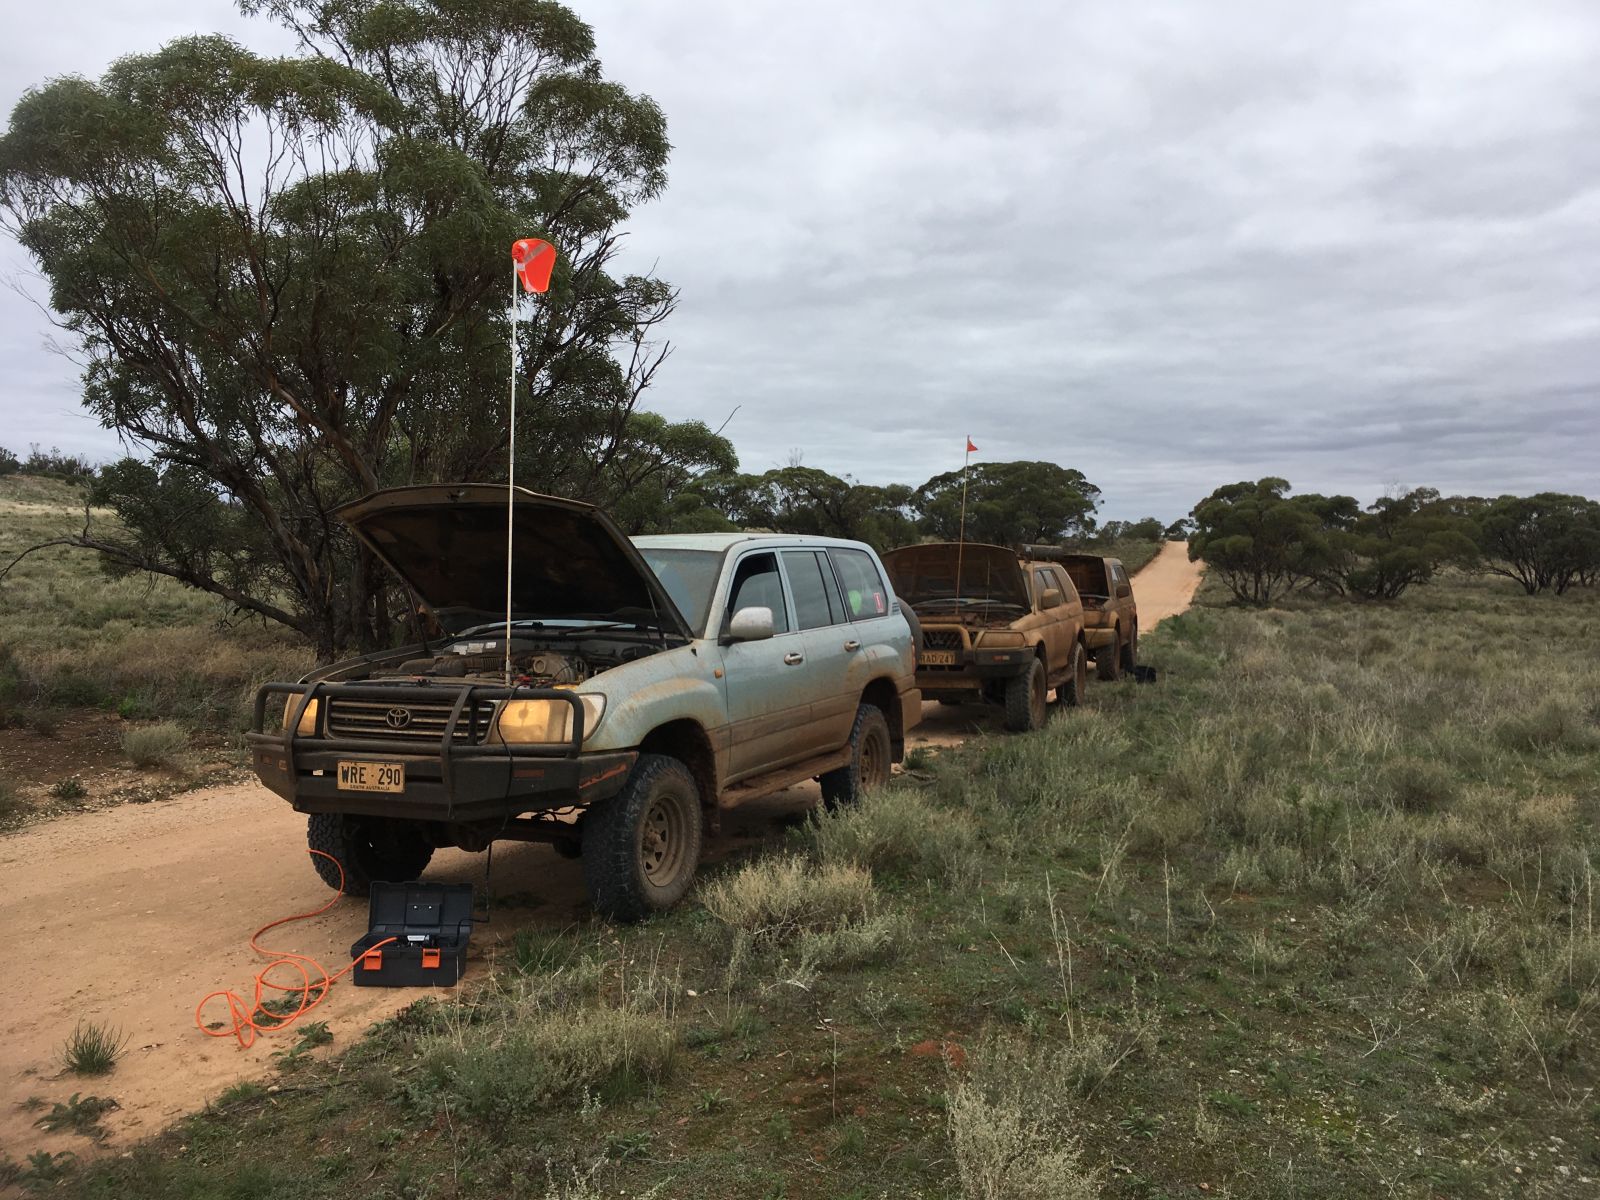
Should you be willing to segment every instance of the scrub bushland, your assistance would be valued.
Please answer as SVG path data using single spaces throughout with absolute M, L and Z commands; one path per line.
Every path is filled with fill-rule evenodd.
M 107 574 L 96 554 L 67 547 L 51 547 L 28 555 L 0 580 L 0 602 L 6 614 L 0 637 L 0 724 L 29 725 L 48 737 L 62 724 L 64 710 L 98 708 L 129 718 L 165 718 L 230 732 L 244 728 L 255 687 L 264 678 L 295 678 L 311 665 L 312 655 L 290 634 L 235 615 L 225 602 L 161 576 Z M 29 547 L 81 530 L 84 522 L 84 489 L 61 480 L 13 475 L 0 478 L 0 569 Z M 109 513 L 96 512 L 97 525 L 114 523 Z
M 459 994 L 413 1006 L 338 1059 L 305 1064 L 278 1095 L 243 1088 L 127 1157 L 75 1168 L 56 1195 L 185 1197 L 583 1195 L 1020 1198 L 1037 1196 L 1462 1197 L 1594 1195 L 1600 1179 L 1600 980 L 1595 819 L 1600 800 L 1600 597 L 1523 598 L 1511 584 L 1451 580 L 1383 606 L 1309 602 L 1252 612 L 1204 605 L 1140 641 L 1158 684 L 1096 684 L 1085 709 L 1060 713 L 1037 735 L 988 738 L 940 755 L 889 790 L 707 873 L 696 902 L 641 926 L 524 930 Z

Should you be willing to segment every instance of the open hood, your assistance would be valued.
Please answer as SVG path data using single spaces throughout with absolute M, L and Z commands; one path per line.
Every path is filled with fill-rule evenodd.
M 442 484 L 385 489 L 339 507 L 335 512 L 447 628 L 455 631 L 505 618 L 507 486 L 494 484 Z M 514 619 L 580 619 L 629 621 L 688 638 L 689 627 L 655 575 L 625 536 L 601 510 L 589 504 L 540 494 L 516 488 L 512 586 Z
M 1005 603 L 1028 610 L 1031 605 L 1027 584 L 1014 551 L 998 546 L 975 543 L 932 543 L 898 548 L 882 556 L 897 595 L 915 607 L 933 601 L 947 601 Z M 958 560 L 960 565 L 959 588 L 956 580 Z

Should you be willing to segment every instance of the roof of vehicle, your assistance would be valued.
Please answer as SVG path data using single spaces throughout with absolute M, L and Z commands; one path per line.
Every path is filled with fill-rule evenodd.
M 777 547 L 822 545 L 858 549 L 867 549 L 864 543 L 847 539 L 819 536 L 741 532 L 722 533 L 672 534 L 639 535 L 631 539 L 636 546 L 651 548 L 696 550 L 723 552 L 734 546 L 755 543 Z

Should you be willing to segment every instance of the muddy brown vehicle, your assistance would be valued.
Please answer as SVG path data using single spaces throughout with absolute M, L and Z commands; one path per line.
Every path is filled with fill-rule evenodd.
M 912 608 L 921 625 L 917 683 L 924 696 L 948 703 L 982 700 L 1004 706 L 1006 729 L 1020 732 L 1039 728 L 1046 720 L 1048 693 L 1053 688 L 1060 703 L 1072 706 L 1082 703 L 1088 680 L 1083 606 L 1068 574 L 1056 563 L 1029 560 L 999 545 L 934 543 L 897 548 L 883 557 L 898 598 Z
M 1139 628 L 1137 607 L 1130 579 L 1120 559 L 1050 550 L 1046 547 L 1023 547 L 1025 553 L 1059 563 L 1071 578 L 1083 603 L 1086 644 L 1094 656 L 1098 678 L 1113 681 L 1135 672 Z

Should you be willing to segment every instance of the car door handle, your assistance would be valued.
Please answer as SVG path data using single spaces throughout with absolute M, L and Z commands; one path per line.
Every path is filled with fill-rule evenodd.
M 783 661 L 787 665 L 800 665 L 804 660 L 804 655 L 798 652 L 785 653 Z
M 848 652 L 853 652 L 857 651 L 861 648 L 861 644 L 859 640 L 849 640 L 844 645 L 844 650 Z

